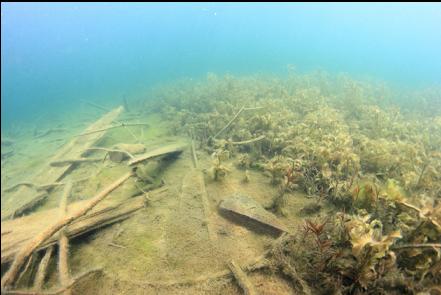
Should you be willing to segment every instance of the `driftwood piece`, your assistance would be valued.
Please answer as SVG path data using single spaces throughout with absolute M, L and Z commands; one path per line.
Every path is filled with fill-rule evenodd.
M 39 138 L 44 137 L 52 133 L 66 132 L 66 129 L 62 128 L 52 128 L 50 129 L 49 129 L 44 132 L 43 132 L 40 134 L 35 135 L 34 138 Z
M 23 284 L 27 285 L 27 283 L 22 281 L 26 277 L 25 274 L 28 273 L 28 278 L 32 276 L 32 273 L 35 266 L 36 260 L 37 262 L 37 256 L 35 252 L 34 254 L 32 254 L 26 265 L 19 275 L 17 279 L 17 284 Z
M 110 110 L 100 105 L 90 101 L 82 99 L 81 101 L 82 101 L 87 104 L 99 109 L 105 111 L 105 112 L 109 112 Z
M 198 168 L 199 164 L 198 163 L 198 159 L 196 154 L 196 150 L 194 140 L 191 140 L 191 145 L 192 157 L 194 168 Z
M 243 141 L 235 142 L 229 142 L 229 144 L 234 145 L 241 145 L 253 143 L 261 140 L 265 138 L 265 135 L 262 135 L 258 137 L 253 139 Z
M 216 232 L 213 228 L 213 225 L 211 219 L 211 212 L 208 199 L 208 195 L 206 190 L 204 177 L 202 172 L 193 172 L 198 173 L 196 186 L 200 188 L 201 199 L 203 206 L 205 221 L 207 228 L 209 239 L 213 243 L 217 240 L 217 236 Z M 192 156 L 194 168 L 197 169 L 198 167 L 198 161 L 195 147 L 193 139 L 191 145 Z
M 63 229 L 60 233 L 59 244 L 59 260 L 58 264 L 59 276 L 60 285 L 64 287 L 68 285 L 70 282 L 69 266 L 68 261 L 69 245 L 69 241 Z M 69 289 L 65 289 L 67 290 L 63 293 L 67 295 L 71 293 Z
M 13 215 L 12 214 L 12 218 L 22 215 L 29 211 L 31 211 L 36 207 L 40 206 L 41 204 L 45 202 L 49 195 L 46 191 L 44 191 L 37 194 L 32 198 L 30 202 L 24 204 L 20 207 L 16 208 Z
M 69 266 L 68 262 L 69 244 L 69 240 L 66 234 L 66 227 L 63 227 L 60 231 L 59 236 L 60 234 L 58 245 L 59 243 L 59 247 L 58 256 L 59 257 L 58 264 L 59 275 L 60 285 L 63 287 L 68 285 L 70 281 Z M 60 202 L 60 218 L 65 218 L 67 213 L 67 205 L 68 199 L 71 194 L 72 188 L 72 182 L 69 180 L 64 188 L 62 196 Z M 67 289 L 63 293 L 66 295 L 72 294 L 70 289 Z
M 100 158 L 79 158 L 77 159 L 67 159 L 54 161 L 50 163 L 50 166 L 55 167 L 60 167 L 78 164 L 84 163 L 99 162 L 103 160 Z
M 426 243 L 424 244 L 407 244 L 392 246 L 391 249 L 394 250 L 403 250 L 407 249 L 424 248 L 440 248 L 441 250 L 441 243 Z
M 228 128 L 237 118 L 243 111 L 245 107 L 243 105 L 241 108 L 233 117 L 224 127 L 215 134 L 213 138 L 216 138 L 218 136 Z
M 128 164 L 129 166 L 137 164 L 146 160 L 147 160 L 161 156 L 176 154 L 180 154 L 183 150 L 186 145 L 181 143 L 177 143 L 169 145 L 158 148 L 146 153 L 139 156 L 129 161 Z
M 243 105 L 241 108 L 233 117 L 221 130 L 216 133 L 213 137 L 215 139 L 222 133 L 227 129 L 229 128 L 229 127 L 237 118 L 243 111 L 251 110 L 255 110 L 262 109 L 262 107 L 253 107 L 245 108 Z
M 208 235 L 211 242 L 213 243 L 217 240 L 217 236 L 216 232 L 213 227 L 213 223 L 211 217 L 211 211 L 208 199 L 207 191 L 206 190 L 204 176 L 202 172 L 198 172 L 197 179 L 199 183 L 198 185 L 200 188 L 201 198 L 203 206 L 205 221 L 205 222 L 207 226 Z
M 109 242 L 108 245 L 114 247 L 124 249 L 126 249 L 126 247 L 121 245 L 116 244 L 112 242 Z
M 63 183 L 57 182 L 48 184 L 44 184 L 40 185 L 29 182 L 21 182 L 4 189 L 4 192 L 10 192 L 21 186 L 25 186 L 33 188 L 38 191 L 47 190 L 51 189 L 56 186 L 60 186 L 65 184 Z
M 79 138 L 74 138 L 60 149 L 50 160 L 41 167 L 29 181 L 33 183 L 55 183 L 60 181 L 68 172 L 71 167 L 70 165 L 61 167 L 51 167 L 49 163 L 64 159 L 75 159 L 80 157 L 84 150 L 90 147 L 104 135 L 104 133 L 99 134 L 93 134 Z M 28 194 L 28 190 L 22 186 L 7 198 L 14 201 L 6 206 L 2 203 L 1 218 L 3 220 L 16 217 L 20 215 L 17 211 L 19 208 L 26 207 L 27 203 L 33 203 L 36 196 Z M 86 132 L 107 126 L 122 112 L 123 108 L 119 107 L 105 115 L 86 129 Z
M 255 295 L 257 294 L 252 284 L 243 270 L 239 267 L 233 259 L 228 262 L 228 266 L 233 274 L 238 284 L 242 289 L 243 290 L 245 295 Z
M 89 212 L 94 207 L 114 190 L 124 183 L 129 178 L 132 176 L 132 171 L 124 175 L 102 191 L 90 200 L 87 205 L 67 215 L 65 218 L 61 219 L 33 238 L 22 247 L 16 255 L 14 260 L 8 271 L 3 275 L 1 282 L 1 288 L 2 290 L 13 285 L 18 273 L 31 254 L 55 233 L 65 226 L 71 224 L 73 221 Z
M 38 291 L 42 289 L 47 272 L 47 268 L 49 264 L 54 248 L 54 246 L 52 246 L 47 248 L 45 254 L 42 259 L 39 265 L 36 276 L 34 282 L 34 291 Z
M 111 129 L 123 127 L 136 126 L 149 126 L 149 124 L 145 123 L 124 123 L 122 122 L 117 125 L 112 126 L 95 130 L 90 131 L 86 132 L 76 135 L 76 137 L 78 137 L 92 134 L 97 133 L 103 132 Z

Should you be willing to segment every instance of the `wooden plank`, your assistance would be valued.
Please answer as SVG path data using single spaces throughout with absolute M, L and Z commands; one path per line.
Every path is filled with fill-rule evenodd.
M 232 261 L 229 261 L 228 265 L 236 280 L 238 284 L 242 289 L 243 290 L 245 295 L 255 295 L 257 294 L 252 284 L 245 273 L 240 267 L 234 260 L 230 260 Z
M 187 144 L 179 143 L 164 146 L 153 150 L 143 154 L 133 159 L 128 162 L 128 165 L 134 165 L 144 161 L 150 159 L 157 157 L 162 156 L 173 154 L 177 154 L 182 153 L 186 145 Z
M 35 184 L 50 183 L 54 183 L 60 181 L 72 167 L 72 165 L 68 165 L 60 167 L 54 167 L 49 164 L 52 162 L 60 161 L 64 159 L 75 159 L 80 158 L 83 153 L 89 148 L 93 146 L 98 140 L 102 138 L 105 133 L 101 132 L 102 133 L 94 133 L 78 137 L 74 137 L 70 142 L 65 145 L 50 159 L 46 162 L 30 181 Z M 36 195 L 29 194 L 29 190 L 24 187 L 20 187 L 7 198 L 12 202 L 1 209 L 1 219 L 3 220 L 16 217 L 24 212 L 19 209 L 29 207 L 28 204 L 36 203 L 35 202 Z M 120 106 L 105 115 L 97 121 L 88 127 L 85 131 L 86 132 L 106 127 L 112 123 L 119 115 L 123 111 L 123 107 Z

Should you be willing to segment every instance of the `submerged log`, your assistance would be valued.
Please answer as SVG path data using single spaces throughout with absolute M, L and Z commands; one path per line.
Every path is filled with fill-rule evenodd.
M 40 133 L 42 134 L 37 134 L 33 137 L 35 138 L 39 138 L 44 137 L 52 133 L 62 132 L 66 132 L 67 130 L 63 128 L 52 128 L 48 130 L 45 130 L 47 131 Z
M 30 202 L 24 204 L 20 207 L 17 208 L 12 216 L 12 218 L 22 215 L 29 211 L 31 211 L 36 207 L 40 205 L 45 202 L 48 197 L 48 193 L 45 191 L 39 193 L 32 198 Z
M 177 155 L 183 152 L 184 149 L 186 145 L 181 143 L 177 143 L 165 146 L 153 150 L 137 157 L 129 161 L 128 164 L 129 166 L 134 165 L 147 160 L 161 156 L 172 155 Z
M 54 161 L 50 163 L 50 166 L 54 167 L 58 167 L 69 166 L 75 164 L 88 163 L 95 162 L 99 162 L 103 160 L 100 158 L 79 158 L 77 159 L 67 159 Z
M 59 245 L 58 258 L 59 258 L 58 263 L 59 277 L 60 285 L 64 287 L 68 285 L 70 281 L 69 266 L 68 260 L 69 246 L 69 240 L 66 234 L 66 227 L 63 227 L 60 231 L 58 245 Z M 68 181 L 64 189 L 60 202 L 60 218 L 65 218 L 67 214 L 67 207 L 68 199 L 71 194 L 72 190 L 72 182 Z M 71 290 L 67 289 L 63 294 L 67 295 L 71 295 Z
M 49 264 L 54 248 L 54 246 L 50 246 L 52 247 L 47 248 L 45 254 L 42 259 L 39 265 L 36 276 L 34 282 L 34 291 L 38 291 L 42 289 L 47 272 L 47 268 Z
M 253 295 L 257 294 L 252 284 L 249 280 L 245 272 L 236 264 L 234 260 L 230 260 L 232 261 L 229 261 L 228 265 L 236 280 L 238 284 L 242 289 L 243 290 L 245 295 Z

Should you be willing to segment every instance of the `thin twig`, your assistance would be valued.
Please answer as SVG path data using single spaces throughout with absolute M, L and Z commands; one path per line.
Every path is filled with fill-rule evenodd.
M 50 163 L 50 166 L 55 167 L 62 167 L 68 165 L 84 163 L 97 162 L 99 162 L 103 160 L 100 158 L 79 158 L 77 159 L 69 159 L 54 161 Z
M 228 128 L 236 119 L 242 112 L 244 110 L 244 106 L 241 107 L 241 108 L 227 124 L 219 131 L 215 134 L 213 138 L 216 138 L 218 136 Z
M 126 249 L 126 247 L 121 245 L 116 244 L 112 242 L 109 242 L 108 245 L 114 247 L 124 249 Z
M 92 102 L 85 100 L 81 100 L 84 102 L 101 110 L 103 110 L 107 112 L 110 112 L 110 110 L 102 106 Z
M 216 139 L 217 135 L 218 136 L 228 128 L 237 118 L 243 111 L 254 110 L 262 109 L 264 107 L 253 107 L 245 108 L 245 106 L 242 106 L 241 108 L 227 124 L 219 131 L 215 134 L 213 138 Z
M 37 291 L 41 290 L 43 286 L 47 271 L 47 267 L 48 267 L 51 256 L 54 249 L 54 246 L 49 246 L 51 247 L 47 248 L 45 254 L 42 259 L 39 265 L 37 272 L 37 274 L 34 281 L 34 290 Z
M 412 248 L 441 248 L 441 243 L 426 243 L 424 244 L 409 244 L 399 245 L 391 247 L 392 250 L 411 249 Z
M 234 145 L 240 145 L 253 143 L 261 140 L 265 138 L 265 135 L 262 135 L 258 137 L 253 139 L 243 141 L 235 142 L 229 142 L 229 144 Z
M 109 127 L 96 130 L 90 131 L 76 135 L 73 137 L 78 137 L 88 135 L 99 132 L 103 132 L 111 129 L 123 127 L 134 126 L 147 126 L 150 124 L 144 123 L 124 123 L 122 122 L 118 124 L 120 125 L 111 126 Z

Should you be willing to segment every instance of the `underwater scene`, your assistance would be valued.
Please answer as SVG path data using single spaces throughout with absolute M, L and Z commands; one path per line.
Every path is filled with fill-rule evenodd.
M 402 294 L 441 295 L 441 33 L 441 4 L 435 3 L 47 3 L 1 3 L 1 294 L 274 294 Z

